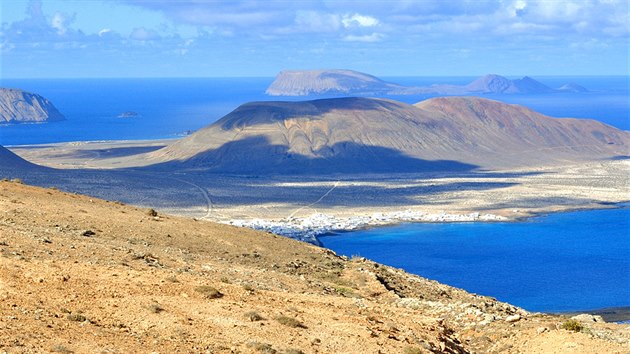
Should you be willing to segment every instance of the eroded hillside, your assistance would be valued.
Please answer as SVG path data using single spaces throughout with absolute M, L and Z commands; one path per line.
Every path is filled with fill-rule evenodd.
M 559 328 L 566 318 L 530 313 L 486 297 L 477 296 L 362 259 L 345 259 L 321 248 L 269 234 L 191 219 L 175 217 L 83 196 L 3 181 L 0 185 L 0 350 L 10 353 L 38 352 L 117 353 L 140 352 L 278 353 L 511 352 L 628 352 L 630 335 L 627 326 L 587 322 L 580 334 Z

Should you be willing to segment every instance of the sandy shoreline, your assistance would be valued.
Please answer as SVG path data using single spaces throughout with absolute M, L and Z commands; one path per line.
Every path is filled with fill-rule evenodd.
M 214 174 L 199 170 L 157 171 L 149 169 L 118 169 L 115 162 L 122 157 L 137 156 L 165 145 L 169 140 L 148 141 L 115 141 L 81 142 L 20 146 L 9 149 L 28 160 L 56 170 L 13 171 L 9 177 L 19 177 L 31 184 L 56 187 L 68 191 L 155 209 L 160 212 L 261 229 L 312 242 L 320 235 L 331 231 L 348 230 L 407 222 L 513 221 L 548 213 L 584 209 L 599 208 L 630 201 L 630 159 L 588 161 L 559 165 L 495 171 L 451 172 L 424 172 L 420 173 L 298 176 L 276 175 L 247 176 Z
M 504 216 L 487 213 L 483 214 L 477 212 L 465 214 L 429 213 L 419 211 L 405 210 L 398 212 L 377 213 L 366 215 L 350 217 L 341 217 L 320 213 L 298 218 L 276 219 L 271 220 L 265 219 L 237 219 L 218 221 L 221 223 L 258 230 L 265 231 L 319 245 L 318 237 L 327 235 L 409 223 L 433 223 L 494 222 L 525 222 L 533 218 L 549 215 L 549 212 L 539 213 L 533 213 L 527 217 L 509 218 Z M 624 202 L 585 208 L 576 208 L 554 211 L 553 213 L 569 212 L 602 209 L 621 208 L 629 202 Z
M 507 221 L 507 217 L 491 214 L 470 213 L 466 214 L 428 213 L 409 210 L 399 212 L 375 213 L 371 215 L 348 217 L 339 217 L 332 215 L 319 213 L 304 217 L 279 220 L 254 219 L 248 220 L 236 219 L 222 222 L 231 225 L 265 231 L 316 244 L 320 244 L 316 237 L 337 232 L 344 232 L 389 225 L 412 222 L 443 223 L 453 222 L 500 221 Z

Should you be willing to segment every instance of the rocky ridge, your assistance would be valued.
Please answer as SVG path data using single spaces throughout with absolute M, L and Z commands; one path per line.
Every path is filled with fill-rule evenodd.
M 543 94 L 557 92 L 587 92 L 587 89 L 574 83 L 566 84 L 556 90 L 528 76 L 512 80 L 502 76 L 494 74 L 485 75 L 465 85 L 434 84 L 430 86 L 406 86 L 382 80 L 372 75 L 350 70 L 330 69 L 332 70 L 288 70 L 280 72 L 265 92 L 270 96 L 302 96 L 325 95 L 350 95 L 369 96 L 435 94 L 450 95 L 485 94 Z
M 630 144 L 630 134 L 593 120 L 579 119 L 558 119 L 545 116 L 524 107 L 476 97 L 445 97 L 431 99 L 412 105 L 387 99 L 341 98 L 296 102 L 255 102 L 244 104 L 215 123 L 192 134 L 162 149 L 147 154 L 141 163 L 172 168 L 201 168 L 224 173 L 252 174 L 290 174 L 389 173 L 443 171 L 471 171 L 477 169 L 495 169 L 603 159 L 626 155 Z
M 21 90 L 5 88 L 0 88 L 0 123 L 38 123 L 64 120 L 65 118 L 49 100 L 39 95 Z
M 576 326 L 565 317 L 531 313 L 491 298 L 472 294 L 360 258 L 347 259 L 321 248 L 265 233 L 168 215 L 51 189 L 37 188 L 0 180 L 0 300 L 0 350 L 7 352 L 35 353 L 42 352 L 182 352 L 235 353 L 239 352 L 296 353 L 404 352 L 409 353 L 499 353 L 542 352 L 584 353 L 600 352 L 623 353 L 630 349 L 630 333 L 626 326 L 604 323 L 592 316 L 576 317 Z

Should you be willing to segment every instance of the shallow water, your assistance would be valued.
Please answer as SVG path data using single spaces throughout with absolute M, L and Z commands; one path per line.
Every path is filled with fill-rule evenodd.
M 534 218 L 526 222 L 500 223 L 488 223 L 408 224 L 339 234 L 320 238 L 322 245 L 346 256 L 361 256 L 476 293 L 495 297 L 531 311 L 557 312 L 587 310 L 610 307 L 630 306 L 630 208 L 595 210 L 561 213 Z

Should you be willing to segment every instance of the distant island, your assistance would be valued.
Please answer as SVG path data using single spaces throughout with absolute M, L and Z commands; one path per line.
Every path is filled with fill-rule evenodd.
M 429 94 L 459 95 L 474 94 L 535 94 L 559 92 L 587 92 L 587 89 L 574 83 L 568 83 L 556 89 L 550 87 L 528 76 L 518 79 L 512 80 L 496 74 L 489 74 L 481 77 L 465 85 L 458 85 L 436 84 L 429 86 L 406 86 L 382 80 L 372 75 L 350 70 L 331 69 L 333 70 L 289 70 L 280 72 L 270 86 L 266 89 L 266 94 L 273 96 L 302 96 L 335 94 L 367 96 L 372 95 L 396 95 Z
M 126 111 L 121 113 L 116 117 L 121 118 L 133 118 L 138 117 L 141 115 L 137 112 L 131 111 Z
M 267 95 L 278 96 L 305 96 L 309 95 L 341 93 L 346 94 L 386 94 L 393 91 L 404 89 L 406 87 L 384 81 L 372 75 L 350 70 L 332 69 L 334 70 L 288 70 L 280 72 L 276 78 L 266 91 Z
M 65 118 L 49 100 L 37 94 L 32 93 L 17 89 L 4 88 L 0 88 L 0 123 L 39 123 L 65 120 Z

